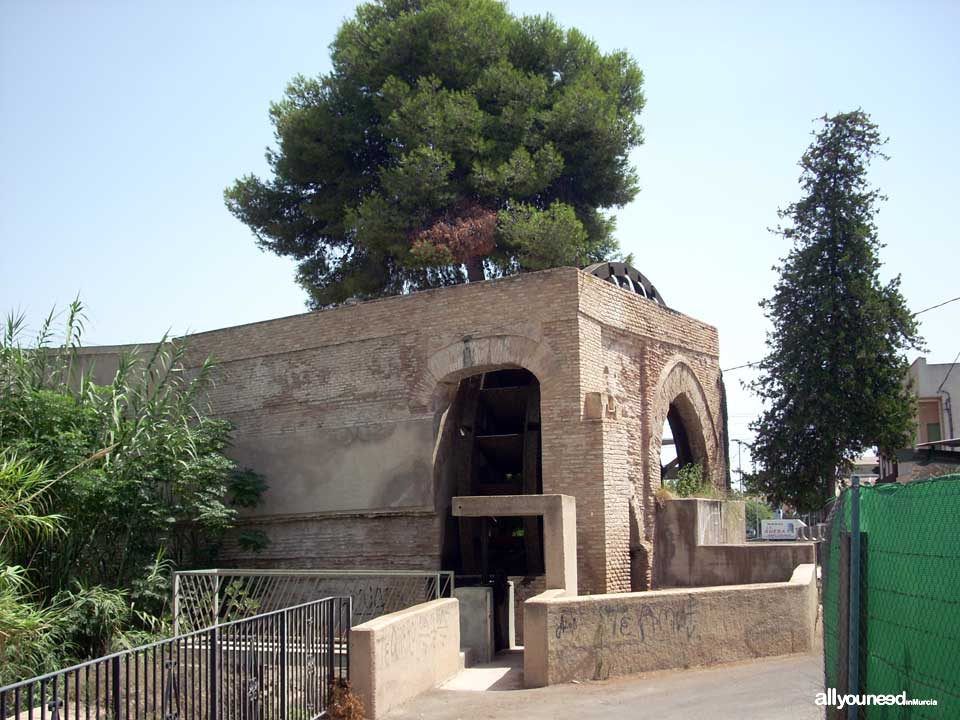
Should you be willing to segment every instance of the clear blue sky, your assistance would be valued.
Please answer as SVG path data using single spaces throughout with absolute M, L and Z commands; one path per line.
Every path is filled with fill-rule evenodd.
M 266 110 L 293 75 L 328 71 L 328 44 L 354 2 L 140 2 L 0 0 L 0 310 L 23 309 L 34 326 L 52 304 L 63 306 L 79 292 L 90 311 L 88 343 L 152 342 L 166 330 L 198 331 L 297 313 L 304 309 L 304 294 L 293 282 L 293 263 L 258 251 L 249 232 L 224 209 L 221 190 L 240 174 L 265 171 L 264 148 L 273 140 Z M 634 155 L 643 190 L 635 202 L 618 212 L 620 242 L 675 308 L 719 327 L 723 368 L 762 357 L 766 324 L 756 302 L 770 293 L 775 276 L 770 268 L 788 248 L 765 229 L 777 223 L 776 210 L 797 197 L 798 161 L 817 115 L 864 107 L 890 138 L 890 159 L 873 174 L 890 199 L 879 216 L 886 276 L 902 273 L 904 294 L 915 310 L 960 294 L 956 221 L 960 55 L 960 2 L 662 2 L 528 0 L 509 3 L 519 14 L 553 13 L 564 25 L 580 27 L 606 50 L 627 48 L 646 73 L 645 145 Z M 960 349 L 960 302 L 922 316 L 930 361 L 949 362 Z M 759 403 L 737 386 L 750 372 L 728 373 L 732 438 L 744 438 Z

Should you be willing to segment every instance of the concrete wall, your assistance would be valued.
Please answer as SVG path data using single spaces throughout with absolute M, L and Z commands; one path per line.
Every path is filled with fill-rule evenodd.
M 815 545 L 811 542 L 736 542 L 743 534 L 743 503 L 689 498 L 669 500 L 657 511 L 654 574 L 656 588 L 697 587 L 754 583 L 779 582 L 787 580 L 798 565 L 815 562 Z
M 456 587 L 452 593 L 459 603 L 459 620 L 460 646 L 462 650 L 472 652 L 472 660 L 476 662 L 490 662 L 495 654 L 495 640 L 493 587 Z
M 366 717 L 373 719 L 381 717 L 397 706 L 423 692 L 437 686 L 457 673 L 460 668 L 459 602 L 455 598 L 448 598 L 421 604 L 405 610 L 383 616 L 354 627 L 350 634 L 351 683 L 353 690 L 363 701 Z
M 526 603 L 524 670 L 525 684 L 530 688 L 578 680 L 597 680 L 640 672 L 716 664 L 767 656 L 811 651 L 816 645 L 817 591 L 814 564 L 797 567 L 789 582 L 564 598 L 558 591 L 548 591 Z
M 720 483 L 725 476 L 719 390 L 718 337 L 714 328 L 570 267 L 483 282 L 472 283 L 192 335 L 189 339 L 188 365 L 195 368 L 210 354 L 220 365 L 209 399 L 212 412 L 236 426 L 231 454 L 242 464 L 263 474 L 269 485 L 263 504 L 245 522 L 265 532 L 272 543 L 259 555 L 244 555 L 228 541 L 221 563 L 234 566 L 441 569 L 450 511 L 450 479 L 446 477 L 437 439 L 460 378 L 499 367 L 526 367 L 540 381 L 543 491 L 576 497 L 579 591 L 588 592 L 624 591 L 648 577 L 632 578 L 631 554 L 653 546 L 653 494 L 659 485 L 659 443 L 669 403 L 681 398 L 699 415 L 695 436 L 710 477 Z M 119 348 L 93 348 L 82 353 L 107 375 Z

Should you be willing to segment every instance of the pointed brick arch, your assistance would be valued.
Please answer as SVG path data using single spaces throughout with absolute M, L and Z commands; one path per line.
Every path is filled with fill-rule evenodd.
M 662 441 L 662 428 L 672 404 L 676 407 L 688 433 L 694 454 L 703 465 L 705 476 L 717 485 L 720 469 L 716 454 L 720 443 L 717 424 L 710 411 L 706 395 L 700 382 L 691 368 L 682 357 L 675 357 L 666 364 L 659 377 L 650 414 L 650 430 L 647 456 L 650 487 L 655 491 L 660 485 L 660 461 Z
M 677 355 L 671 358 L 664 366 L 658 378 L 647 414 L 647 443 L 643 476 L 643 487 L 636 487 L 630 504 L 631 586 L 632 590 L 646 590 L 652 588 L 655 523 L 654 497 L 661 484 L 661 462 L 662 430 L 672 404 L 676 408 L 687 432 L 694 458 L 703 464 L 705 477 L 715 484 L 722 485 L 725 470 L 722 458 L 718 453 L 721 445 L 719 421 L 711 413 L 708 398 L 698 378 L 685 357 Z

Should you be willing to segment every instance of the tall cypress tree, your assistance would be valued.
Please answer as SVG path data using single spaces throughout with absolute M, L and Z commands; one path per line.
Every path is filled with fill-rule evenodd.
M 822 126 L 800 161 L 802 198 L 779 212 L 786 224 L 775 231 L 794 245 L 778 268 L 780 275 L 772 297 L 760 303 L 773 327 L 767 338 L 768 354 L 760 364 L 761 376 L 751 387 L 765 402 L 765 410 L 752 427 L 756 434 L 752 455 L 763 467 L 755 488 L 777 503 L 788 503 L 802 510 L 818 509 L 834 494 L 835 480 L 855 456 L 871 445 L 889 451 L 912 442 L 914 406 L 904 384 L 907 363 L 905 351 L 922 347 L 916 322 L 901 293 L 899 276 L 884 285 L 879 279 L 879 242 L 875 220 L 878 203 L 885 199 L 866 177 L 872 160 L 888 158 L 881 152 L 886 141 L 865 112 L 859 110 L 821 118 Z

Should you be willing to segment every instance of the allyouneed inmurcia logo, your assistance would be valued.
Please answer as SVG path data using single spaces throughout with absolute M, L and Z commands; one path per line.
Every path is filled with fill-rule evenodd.
M 840 709 L 851 705 L 864 706 L 872 705 L 883 706 L 887 705 L 914 706 L 936 706 L 938 703 L 936 699 L 925 699 L 907 698 L 906 691 L 896 694 L 841 694 L 834 688 L 830 688 L 825 692 L 817 693 L 815 703 L 819 706 L 830 706 Z

